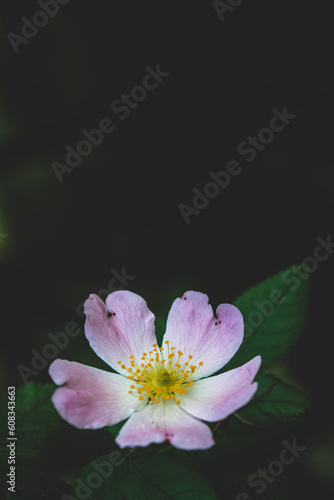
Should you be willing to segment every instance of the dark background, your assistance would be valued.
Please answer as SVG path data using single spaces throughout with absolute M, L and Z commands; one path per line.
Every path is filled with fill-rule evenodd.
M 325 239 L 332 232 L 334 183 L 333 156 L 334 76 L 332 58 L 332 17 L 327 6 L 308 2 L 245 0 L 221 21 L 211 2 L 81 2 L 73 0 L 59 8 L 58 14 L 15 54 L 6 34 L 21 34 L 23 15 L 30 19 L 40 7 L 33 1 L 3 2 L 0 11 L 1 53 L 0 120 L 1 166 L 0 208 L 0 233 L 8 235 L 0 243 L 2 302 L 2 333 L 1 376 L 4 387 L 22 384 L 16 365 L 30 365 L 32 347 L 40 351 L 47 342 L 47 332 L 63 331 L 67 321 L 76 321 L 82 329 L 84 320 L 75 310 L 89 295 L 107 287 L 113 269 L 134 276 L 127 288 L 143 296 L 154 313 L 165 318 L 173 299 L 189 288 L 207 293 L 214 307 L 223 302 L 231 302 L 252 285 L 312 255 L 319 236 Z M 332 385 L 332 263 L 333 256 L 313 273 L 308 325 L 298 346 L 292 351 L 289 367 L 295 378 L 314 398 L 314 406 L 308 416 L 310 428 L 309 475 L 298 491 L 329 499 L 333 490 L 332 467 L 334 463 Z M 83 139 L 81 130 L 96 128 L 101 118 L 110 117 L 117 128 L 60 183 L 50 163 L 56 161 L 64 163 L 66 145 L 74 147 Z M 209 179 L 209 172 L 223 170 L 230 159 L 238 159 L 243 170 L 200 214 L 191 216 L 188 226 L 177 208 L 180 203 L 192 204 L 194 186 L 202 191 Z M 269 124 L 273 108 L 284 109 L 298 116 L 250 164 L 237 151 L 239 143 Z M 111 102 L 141 83 L 148 65 L 154 68 L 158 65 L 169 74 L 123 122 L 110 108 Z M 83 334 L 73 340 L 61 357 L 103 367 L 103 363 L 89 350 Z M 35 378 L 35 382 L 50 382 L 46 369 Z

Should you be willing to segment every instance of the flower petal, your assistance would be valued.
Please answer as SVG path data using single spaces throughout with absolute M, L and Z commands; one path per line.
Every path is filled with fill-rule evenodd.
M 121 375 L 110 373 L 78 363 L 57 359 L 50 365 L 49 372 L 54 382 L 58 385 L 65 385 L 56 390 L 52 398 L 53 404 L 62 417 L 71 424 L 78 428 L 95 429 L 114 424 L 129 417 L 133 412 L 145 406 L 146 402 L 140 401 L 128 392 L 130 388 L 131 381 Z
M 152 443 L 160 443 L 167 440 L 174 446 L 178 448 L 187 450 L 196 449 L 207 449 L 214 445 L 214 441 L 212 436 L 211 431 L 207 425 L 183 411 L 174 400 L 160 402 L 147 405 L 143 410 L 134 413 L 122 428 L 115 441 L 122 448 L 127 447 L 146 446 Z
M 169 340 L 171 346 L 175 347 L 176 351 L 181 350 L 183 354 L 180 363 L 188 360 L 188 356 L 192 355 L 191 364 L 197 366 L 199 362 L 204 363 L 191 378 L 196 379 L 210 375 L 224 366 L 232 357 L 242 343 L 244 326 L 242 314 L 235 306 L 228 304 L 218 305 L 216 316 L 214 316 L 212 308 L 208 301 L 208 296 L 199 292 L 187 291 L 182 297 L 175 300 L 168 315 L 166 330 L 163 341 Z
M 249 402 L 257 390 L 257 383 L 252 383 L 261 363 L 261 356 L 256 356 L 252 360 L 237 368 L 215 376 L 202 380 L 198 380 L 194 382 L 192 387 L 188 388 L 186 394 L 178 395 L 181 402 L 181 408 L 198 418 L 208 421 L 217 421 L 225 418 Z
M 155 334 L 154 315 L 148 308 L 145 300 L 138 295 L 128 291 L 117 291 L 108 295 L 105 305 L 99 297 L 93 294 L 86 300 L 84 309 L 86 314 L 85 333 L 90 345 L 97 355 L 119 373 L 129 375 L 126 371 L 121 368 L 117 361 L 122 361 L 128 368 L 130 365 L 129 357 L 134 354 L 134 361 L 140 364 L 142 353 L 147 352 L 152 348 L 152 344 L 157 342 Z M 111 315 L 108 318 L 108 310 Z

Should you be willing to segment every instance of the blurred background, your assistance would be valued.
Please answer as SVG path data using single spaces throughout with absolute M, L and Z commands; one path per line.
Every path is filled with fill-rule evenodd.
M 3 1 L 0 10 L 1 55 L 0 110 L 0 252 L 2 304 L 1 392 L 5 395 L 7 386 L 23 384 L 17 365 L 31 366 L 32 348 L 40 352 L 48 341 L 48 333 L 62 332 L 69 321 L 76 322 L 82 333 L 71 340 L 59 357 L 102 367 L 106 366 L 90 349 L 83 333 L 84 318 L 80 306 L 90 294 L 110 289 L 110 280 L 118 274 L 124 277 L 111 283 L 142 295 L 155 315 L 165 319 L 173 300 L 187 290 L 197 290 L 208 294 L 214 308 L 223 302 L 232 302 L 251 286 L 313 254 L 319 236 L 326 240 L 333 231 L 334 172 L 333 165 L 334 73 L 330 48 L 333 42 L 332 18 L 325 6 L 307 2 L 248 0 L 226 11 L 215 2 L 144 2 L 85 3 L 72 0 L 47 16 L 46 25 L 34 29 L 28 24 L 34 19 L 42 25 L 46 17 L 33 17 L 42 9 L 38 1 Z M 313 397 L 314 406 L 307 416 L 307 448 L 296 492 L 303 498 L 334 498 L 333 406 L 332 401 L 332 275 L 334 255 L 312 274 L 309 319 L 303 337 L 285 365 L 284 372 Z M 192 206 L 193 187 L 202 192 L 212 172 L 224 170 L 229 160 L 237 160 L 243 169 L 200 213 L 191 215 L 187 225 L 179 209 L 180 202 Z M 281 112 L 286 105 L 288 112 L 297 116 L 250 162 L 238 150 L 239 144 L 269 125 L 275 107 Z M 82 130 L 92 131 L 107 117 L 115 128 L 74 167 L 59 173 L 59 164 L 66 165 L 67 145 L 75 150 L 84 137 Z M 165 73 L 158 85 L 144 94 L 134 87 L 141 86 L 149 68 Z M 120 99 L 133 92 L 127 112 L 116 111 Z M 51 382 L 46 369 L 30 379 L 36 382 Z

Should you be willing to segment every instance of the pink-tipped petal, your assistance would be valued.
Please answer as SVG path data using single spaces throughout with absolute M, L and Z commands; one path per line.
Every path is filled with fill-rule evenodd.
M 78 363 L 57 359 L 51 365 L 49 369 L 50 376 L 57 385 L 65 385 L 56 390 L 52 398 L 53 403 L 57 410 L 64 419 L 77 428 L 88 429 L 95 429 L 115 424 L 127 418 L 135 411 L 144 407 L 147 401 L 140 401 L 134 396 L 128 393 L 132 381 L 118 374 L 110 373 Z
M 152 344 L 157 342 L 155 334 L 154 315 L 148 308 L 145 300 L 138 295 L 128 291 L 117 291 L 112 293 L 106 298 L 106 306 L 97 295 L 92 295 L 86 300 L 84 309 L 86 314 L 85 333 L 90 345 L 97 355 L 118 372 L 125 375 L 129 375 L 116 361 L 122 361 L 126 367 L 130 366 L 130 356 L 133 355 L 136 362 L 140 364 L 143 351 L 149 353 L 152 348 Z M 111 314 L 108 318 L 108 312 Z
M 215 317 L 211 306 L 208 301 L 208 296 L 199 292 L 187 291 L 182 297 L 175 300 L 168 315 L 166 330 L 163 341 L 169 340 L 170 347 L 175 346 L 175 352 L 181 350 L 183 354 L 180 364 L 187 360 L 189 354 L 193 357 L 190 364 L 198 366 L 199 362 L 204 363 L 194 374 L 191 378 L 196 379 L 208 376 L 222 368 L 234 355 L 242 343 L 244 327 L 242 314 L 235 306 L 228 304 L 218 306 Z
M 150 404 L 143 409 L 133 414 L 122 428 L 115 441 L 122 448 L 127 447 L 146 446 L 152 443 L 161 443 L 167 439 L 174 447 L 186 450 L 201 449 L 206 449 L 212 447 L 214 443 L 211 431 L 207 425 L 183 411 L 176 403 L 174 399 L 157 403 Z
M 198 380 L 193 383 L 193 386 L 188 388 L 186 393 L 179 396 L 181 403 L 181 407 L 195 417 L 208 421 L 216 421 L 224 419 L 248 403 L 255 393 L 257 389 L 257 383 L 252 383 L 261 363 L 261 356 L 256 356 L 252 360 L 237 368 L 213 377 L 202 380 Z

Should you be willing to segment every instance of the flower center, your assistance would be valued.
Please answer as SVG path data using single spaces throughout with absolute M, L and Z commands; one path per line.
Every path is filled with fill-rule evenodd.
M 116 361 L 121 367 L 129 373 L 127 378 L 135 382 L 130 387 L 129 393 L 137 397 L 141 400 L 148 398 L 150 404 L 157 403 L 166 400 L 175 399 L 177 404 L 181 403 L 177 396 L 186 393 L 188 388 L 193 385 L 192 375 L 204 364 L 200 361 L 197 366 L 190 364 L 193 356 L 189 355 L 187 360 L 183 359 L 183 354 L 180 350 L 175 353 L 175 347 L 169 347 L 169 341 L 165 341 L 167 348 L 164 358 L 164 347 L 158 348 L 157 344 L 152 344 L 152 350 L 148 353 L 144 352 L 141 357 L 142 364 L 136 363 L 132 354 L 129 358 L 130 367 L 128 367 L 121 361 Z
M 158 387 L 162 388 L 165 386 L 170 386 L 171 384 L 172 378 L 170 373 L 164 368 L 161 368 L 157 370 L 156 376 L 154 381 L 154 385 Z

